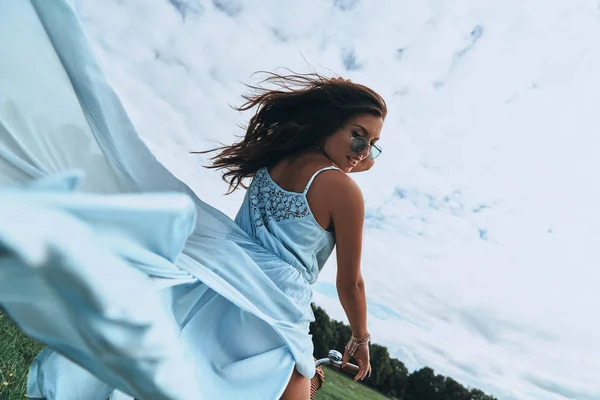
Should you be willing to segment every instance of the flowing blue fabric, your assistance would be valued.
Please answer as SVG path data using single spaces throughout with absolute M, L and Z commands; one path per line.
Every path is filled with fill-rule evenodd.
M 257 174 L 249 188 L 235 221 L 204 202 L 157 161 L 139 137 L 120 102 L 98 66 L 73 7 L 65 0 L 6 0 L 0 3 L 0 54 L 11 55 L 0 60 L 0 304 L 26 333 L 49 346 L 32 363 L 28 379 L 28 397 L 54 399 L 157 399 L 276 399 L 283 393 L 295 366 L 302 375 L 312 378 L 314 371 L 309 323 L 313 320 L 311 287 L 334 246 L 333 234 L 318 225 L 305 198 L 312 181 L 322 170 L 315 172 L 303 193 L 288 192 L 278 186 L 263 167 Z

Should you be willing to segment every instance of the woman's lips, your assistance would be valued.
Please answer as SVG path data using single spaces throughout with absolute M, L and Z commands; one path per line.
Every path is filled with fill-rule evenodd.
M 359 160 L 351 157 L 347 156 L 349 166 L 351 167 L 355 167 L 358 164 Z

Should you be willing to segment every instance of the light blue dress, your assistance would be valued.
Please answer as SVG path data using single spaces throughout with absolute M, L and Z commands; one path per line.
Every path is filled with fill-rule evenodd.
M 0 54 L 11 55 L 0 60 L 0 304 L 26 333 L 49 346 L 32 363 L 28 379 L 28 395 L 33 398 L 103 400 L 110 396 L 115 399 L 277 399 L 284 390 L 295 366 L 306 378 L 314 375 L 313 348 L 308 329 L 314 317 L 311 309 L 312 287 L 334 246 L 334 235 L 316 223 L 305 196 L 315 176 L 333 166 L 315 172 L 302 194 L 281 189 L 263 167 L 251 183 L 235 221 L 200 200 L 189 188 L 166 170 L 143 144 L 118 99 L 99 68 L 72 6 L 65 0 L 5 0 L 0 3 Z

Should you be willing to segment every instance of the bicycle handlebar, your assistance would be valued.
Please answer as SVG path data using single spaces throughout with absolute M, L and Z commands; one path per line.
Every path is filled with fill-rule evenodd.
M 315 362 L 315 366 L 326 365 L 330 365 L 335 367 L 339 369 L 344 372 L 348 373 L 352 375 L 356 375 L 360 369 L 357 365 L 349 363 L 348 362 L 344 368 L 342 368 L 342 355 L 339 351 L 335 350 L 330 350 L 328 354 L 328 358 L 324 358 L 320 359 Z

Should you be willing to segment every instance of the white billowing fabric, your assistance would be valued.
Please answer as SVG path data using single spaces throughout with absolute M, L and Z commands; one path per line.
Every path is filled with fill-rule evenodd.
M 314 375 L 313 349 L 308 327 L 313 318 L 311 286 L 334 246 L 332 233 L 321 229 L 312 216 L 304 193 L 284 193 L 269 177 L 266 169 L 253 181 L 235 222 L 204 202 L 160 164 L 141 141 L 120 102 L 98 66 L 74 10 L 66 0 L 7 0 L 0 2 L 0 54 L 9 55 L 0 61 L 0 303 L 26 333 L 49 346 L 32 363 L 28 380 L 28 396 L 52 400 L 124 398 L 153 399 L 277 399 L 283 392 L 295 367 L 308 378 Z M 280 217 L 286 212 L 294 213 L 289 219 Z M 270 197 L 279 194 L 284 201 Z
M 15 321 L 27 333 L 68 357 L 114 387 L 118 387 L 141 398 L 180 399 L 202 398 L 198 387 L 194 382 L 194 364 L 178 337 L 178 333 L 150 279 L 141 269 L 131 268 L 126 262 L 156 262 L 161 253 L 153 253 L 153 237 L 145 238 L 142 225 L 133 225 L 138 218 L 146 222 L 150 217 L 158 230 L 170 230 L 173 248 L 182 248 L 186 237 L 193 227 L 195 211 L 190 200 L 182 195 L 128 196 L 113 197 L 52 193 L 45 184 L 41 192 L 38 187 L 0 192 L 0 301 Z M 49 399 L 76 398 L 106 398 L 113 390 L 59 355 L 46 348 L 31 366 L 35 376 L 39 364 L 50 363 L 64 368 L 46 368 L 41 376 L 43 396 Z M 35 384 L 29 394 L 32 398 L 42 396 Z M 102 214 L 113 217 L 100 224 L 94 223 Z M 74 377 L 87 377 L 94 385 L 87 385 Z M 97 395 L 100 386 L 106 388 L 102 394 Z M 46 384 L 53 381 L 58 382 L 57 386 Z

